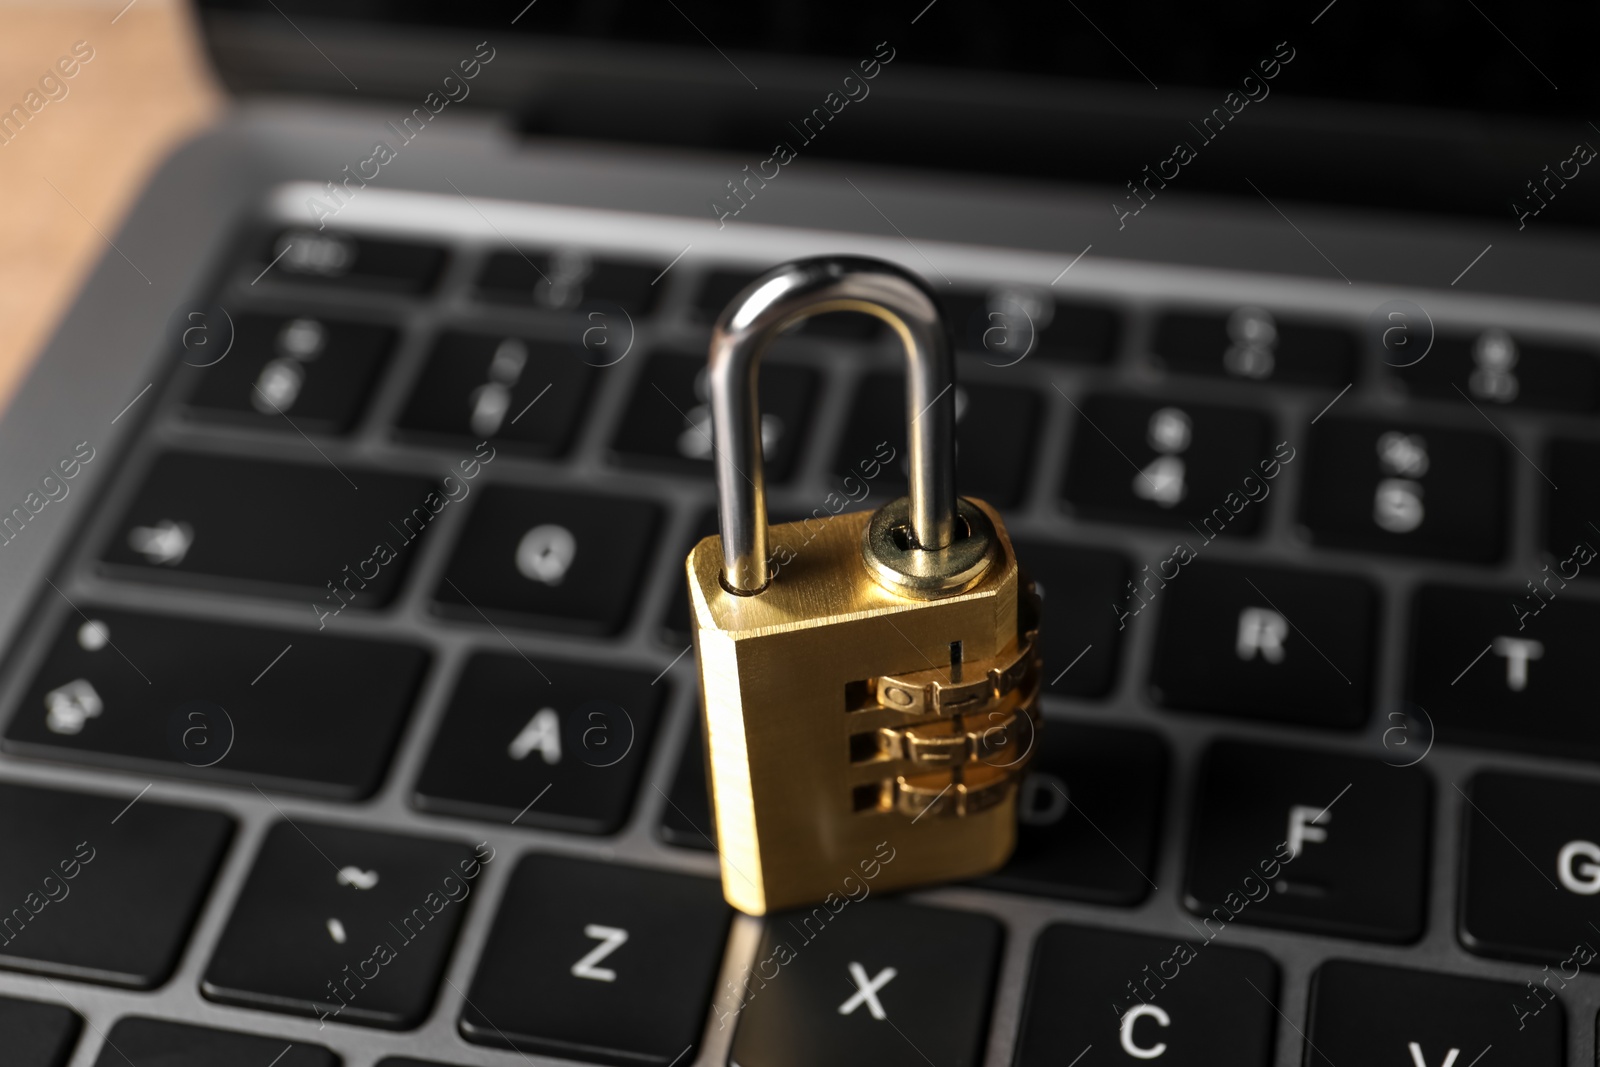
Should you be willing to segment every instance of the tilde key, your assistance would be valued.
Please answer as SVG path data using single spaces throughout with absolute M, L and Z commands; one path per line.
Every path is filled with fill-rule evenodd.
M 970 877 L 999 868 L 1014 847 L 1016 789 L 1030 757 L 1038 725 L 1039 658 L 1036 651 L 1037 601 L 996 512 L 983 502 L 956 497 L 954 487 L 954 364 L 936 300 L 922 282 L 898 267 L 866 258 L 828 257 L 790 263 L 751 283 L 721 314 L 711 340 L 709 374 L 722 536 L 705 538 L 689 553 L 687 571 L 702 689 L 707 757 L 726 899 L 750 915 L 824 900 L 885 841 L 895 850 L 875 883 L 887 889 Z M 756 373 L 761 353 L 780 331 L 811 316 L 836 311 L 862 312 L 884 321 L 903 344 L 908 365 L 905 417 L 909 429 L 910 493 L 874 511 L 828 516 L 767 528 Z

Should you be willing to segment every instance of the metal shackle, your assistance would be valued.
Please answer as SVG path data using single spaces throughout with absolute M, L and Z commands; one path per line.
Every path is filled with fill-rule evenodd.
M 747 286 L 719 315 L 711 339 L 708 365 L 725 587 L 740 595 L 757 595 L 768 585 L 768 530 L 757 379 L 760 356 L 782 330 L 813 315 L 837 311 L 859 311 L 884 321 L 899 338 L 907 360 L 906 420 L 909 442 L 909 532 L 919 550 L 945 550 L 956 537 L 956 501 L 954 485 L 954 363 L 938 304 L 929 288 L 915 275 L 887 261 L 864 257 L 830 256 L 800 260 L 778 267 Z

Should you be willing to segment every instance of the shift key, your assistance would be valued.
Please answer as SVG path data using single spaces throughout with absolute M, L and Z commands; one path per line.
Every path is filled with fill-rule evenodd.
M 289 631 L 80 605 L 81 612 L 67 612 L 44 661 L 6 727 L 4 749 L 17 754 L 348 800 L 369 796 L 380 783 L 426 667 L 427 654 L 412 645 L 350 638 L 312 630 Z
M 101 564 L 113 575 L 144 581 L 165 581 L 310 602 L 325 626 L 325 612 L 381 607 L 394 597 L 415 545 L 437 513 L 470 491 L 470 485 L 454 477 L 443 482 L 363 468 L 300 464 L 170 452 L 156 459 L 103 551 Z

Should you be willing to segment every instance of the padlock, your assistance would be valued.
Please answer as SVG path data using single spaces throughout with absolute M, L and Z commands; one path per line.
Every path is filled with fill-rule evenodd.
M 862 886 L 879 891 L 976 876 L 1001 866 L 1014 848 L 1017 787 L 1034 749 L 1039 723 L 1038 597 L 1022 574 L 999 515 L 983 501 L 956 498 L 954 486 L 954 363 L 936 298 L 919 279 L 891 263 L 858 257 L 823 257 L 785 264 L 752 283 L 720 314 L 710 343 L 709 374 L 721 535 L 700 541 L 686 560 L 700 678 L 707 762 L 724 893 L 729 903 L 752 916 L 804 904 L 859 898 Z M 808 317 L 831 311 L 866 312 L 889 325 L 908 360 L 909 494 L 872 511 L 834 514 L 823 507 L 801 522 L 768 528 L 756 384 L 759 357 L 776 334 Z

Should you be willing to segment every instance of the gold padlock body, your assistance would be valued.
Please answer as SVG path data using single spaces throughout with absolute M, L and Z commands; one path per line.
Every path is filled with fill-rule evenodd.
M 733 595 L 721 583 L 721 539 L 709 536 L 692 550 L 686 562 L 700 671 L 707 761 L 725 896 L 732 905 L 751 915 L 855 894 L 869 872 L 874 891 L 973 877 L 1003 865 L 1014 847 L 1016 784 L 1031 753 L 1037 722 L 1038 661 L 1030 634 L 1019 623 L 1020 576 L 1014 552 L 998 516 L 983 502 L 973 501 L 995 525 L 995 559 L 973 587 L 938 599 L 912 599 L 875 581 L 863 560 L 863 537 L 873 513 L 865 511 L 771 527 L 771 545 L 789 547 L 791 557 L 765 590 L 754 596 Z M 961 669 L 951 669 L 954 642 L 960 642 Z

